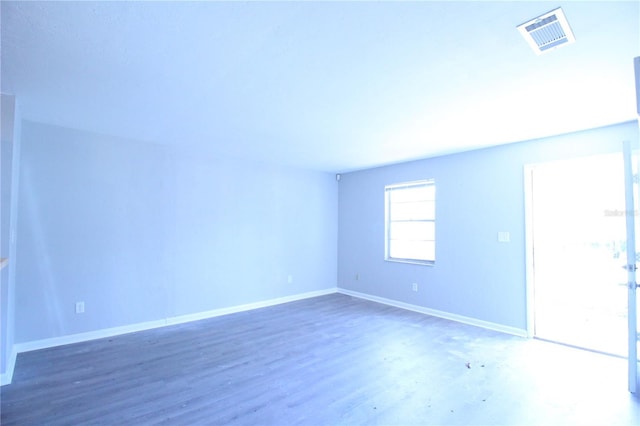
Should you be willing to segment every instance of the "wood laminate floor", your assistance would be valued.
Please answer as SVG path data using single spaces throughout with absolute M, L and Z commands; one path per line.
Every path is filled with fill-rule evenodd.
M 19 354 L 12 384 L 1 388 L 1 425 L 52 424 L 153 424 L 190 425 L 194 424 L 305 425 L 514 424 L 568 425 L 581 424 L 640 424 L 640 402 L 626 391 L 626 361 L 535 340 L 528 340 L 336 294 L 186 324 Z

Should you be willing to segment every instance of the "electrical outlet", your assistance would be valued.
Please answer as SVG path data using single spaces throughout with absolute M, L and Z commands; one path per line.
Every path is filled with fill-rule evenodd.
M 419 291 L 418 290 L 418 284 L 416 283 L 412 283 L 412 290 L 415 292 Z
M 293 283 L 293 277 L 292 275 L 288 275 L 287 281 L 289 284 Z
M 82 301 L 78 302 L 76 302 L 75 307 L 75 312 L 76 314 L 80 314 L 85 312 L 85 303 Z
M 357 272 L 355 275 L 355 280 L 358 281 L 359 281 L 359 275 Z

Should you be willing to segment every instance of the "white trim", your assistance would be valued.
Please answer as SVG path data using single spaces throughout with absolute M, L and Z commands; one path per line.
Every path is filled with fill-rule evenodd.
M 282 304 L 315 297 L 337 293 L 343 294 L 437 317 L 504 333 L 523 337 L 527 335 L 526 330 L 441 311 L 344 289 L 335 287 L 322 290 L 309 292 L 230 307 L 183 315 L 163 319 L 69 335 L 14 344 L 11 355 L 8 361 L 7 372 L 0 376 L 1 385 L 10 384 L 12 380 L 17 354 L 30 351 L 83 342 L 135 332 L 149 330 L 167 326 L 185 323 L 241 312 Z
M 11 384 L 15 367 L 17 353 L 15 345 L 13 345 L 6 364 L 6 370 L 4 374 L 0 374 L 0 386 Z
M 383 260 L 393 262 L 417 264 L 433 266 L 435 263 L 435 245 L 436 241 L 435 237 L 436 215 L 435 198 L 436 184 L 434 178 L 422 180 L 398 183 L 385 186 L 385 256 Z M 403 220 L 403 222 L 416 223 L 433 223 L 434 229 L 434 233 L 433 240 L 420 239 L 421 242 L 432 242 L 434 246 L 433 258 L 424 259 L 416 257 L 409 258 L 392 257 L 390 253 L 391 251 L 391 223 L 394 222 L 391 218 L 392 205 L 396 205 L 391 200 L 391 194 L 395 191 L 400 190 L 417 189 L 422 187 L 427 188 L 433 188 L 434 194 L 433 200 L 425 199 L 419 199 L 422 201 L 433 201 L 433 219 L 412 219 Z M 416 256 L 415 253 L 411 253 Z
M 192 314 L 183 315 L 166 319 L 167 325 L 171 325 L 211 318 L 219 316 L 262 308 L 291 302 L 321 296 L 336 293 L 337 289 L 336 287 L 323 290 L 309 292 L 262 301 L 246 304 L 223 308 Z
M 429 179 L 425 179 L 413 181 L 399 183 L 387 185 L 385 187 L 385 192 L 392 190 L 422 186 L 435 185 L 435 181 L 434 177 Z
M 437 310 L 381 297 L 369 295 L 364 293 L 338 288 L 337 292 L 346 295 L 379 303 L 428 315 L 483 328 L 521 337 L 527 337 L 527 331 L 523 329 L 477 319 L 447 312 Z
M 526 313 L 526 332 L 528 337 L 533 337 L 535 321 L 534 317 L 535 311 L 534 282 L 533 229 L 533 172 L 536 167 L 533 163 L 524 165 L 524 203 L 525 225 L 525 269 Z
M 116 327 L 57 337 L 20 343 L 14 345 L 14 352 L 19 353 L 82 342 L 136 332 L 211 318 L 219 316 L 272 306 L 299 300 L 336 293 L 336 288 L 329 288 L 324 290 L 314 291 L 288 296 L 252 303 L 217 309 L 191 314 L 182 315 L 164 319 Z
M 165 319 L 163 319 L 109 328 L 80 333 L 50 338 L 14 344 L 16 351 L 20 353 L 49 348 L 59 346 L 83 342 L 98 339 L 158 328 L 168 325 Z
M 406 259 L 396 258 L 386 257 L 384 260 L 388 262 L 411 264 L 434 267 L 435 265 L 435 260 L 423 260 L 425 261 L 418 260 Z

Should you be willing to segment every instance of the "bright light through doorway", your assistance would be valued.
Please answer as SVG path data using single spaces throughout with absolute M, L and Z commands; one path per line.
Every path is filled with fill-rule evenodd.
M 532 169 L 532 218 L 533 232 L 535 333 L 537 337 L 608 353 L 627 356 L 626 274 L 622 266 L 625 262 L 625 220 L 624 179 L 621 154 L 590 157 L 541 165 Z

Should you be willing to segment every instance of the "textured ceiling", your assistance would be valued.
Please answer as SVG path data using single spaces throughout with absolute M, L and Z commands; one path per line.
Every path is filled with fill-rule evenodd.
M 182 147 L 200 147 L 218 154 L 334 172 L 341 172 L 480 147 L 518 141 L 627 121 L 635 118 L 633 57 L 640 55 L 640 7 L 637 1 L 621 2 L 275 2 L 1 2 L 2 93 L 15 94 L 25 119 Z M 536 57 L 515 26 L 561 5 L 577 38 L 576 43 Z

